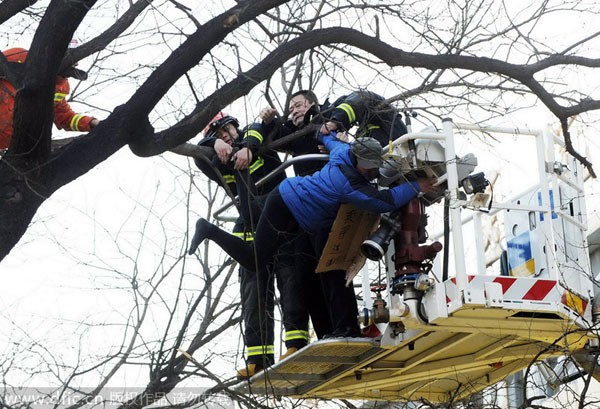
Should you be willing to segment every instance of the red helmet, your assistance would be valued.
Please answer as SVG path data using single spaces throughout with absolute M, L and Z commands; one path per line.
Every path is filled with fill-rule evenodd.
M 203 130 L 204 137 L 212 137 L 216 136 L 216 132 L 228 124 L 233 124 L 237 129 L 239 126 L 239 122 L 236 118 L 229 115 L 223 112 L 219 112 Z

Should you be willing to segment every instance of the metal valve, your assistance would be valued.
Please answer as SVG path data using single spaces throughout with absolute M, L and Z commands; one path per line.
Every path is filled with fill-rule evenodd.
M 364 326 L 368 326 L 373 324 L 382 323 L 388 323 L 390 319 L 390 315 L 389 310 L 385 301 L 381 296 L 380 292 L 377 292 L 376 298 L 373 302 L 373 309 L 364 308 L 359 316 L 360 323 Z

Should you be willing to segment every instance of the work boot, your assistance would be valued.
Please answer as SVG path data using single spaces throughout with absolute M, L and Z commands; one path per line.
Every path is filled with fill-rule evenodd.
M 297 347 L 289 347 L 286 352 L 282 355 L 280 357 L 279 361 L 281 361 L 290 356 L 299 350 L 299 348 Z
M 252 363 L 248 362 L 245 367 L 242 368 L 237 370 L 237 372 L 236 376 L 238 380 L 246 380 L 259 373 L 264 369 L 262 364 L 258 363 Z
M 212 226 L 213 225 L 206 220 L 207 219 L 201 218 L 196 222 L 196 228 L 195 233 L 191 241 L 190 247 L 187 254 L 191 255 L 194 253 L 203 240 L 207 237 L 209 231 Z

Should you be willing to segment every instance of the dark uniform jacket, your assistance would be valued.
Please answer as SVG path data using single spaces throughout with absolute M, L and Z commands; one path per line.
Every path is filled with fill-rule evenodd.
M 264 139 L 264 132 L 261 124 L 253 124 L 243 133 L 243 137 L 232 144 L 235 151 L 244 147 L 248 147 L 253 153 L 253 160 L 248 169 L 252 182 L 257 182 L 281 164 L 279 157 L 275 152 L 271 152 L 257 156 L 255 151 L 261 146 Z M 207 177 L 224 187 L 221 180 L 218 176 L 217 171 L 221 174 L 228 187 L 229 187 L 234 195 L 237 192 L 236 177 L 239 177 L 239 172 L 235 171 L 233 162 L 222 164 L 215 155 L 210 166 L 206 161 L 198 159 L 194 159 L 196 165 Z M 285 178 L 285 174 L 283 173 L 267 183 L 257 188 L 256 194 L 261 195 L 267 194 Z M 217 137 L 205 138 L 198 142 L 199 146 L 213 147 Z M 242 135 L 242 131 L 238 130 L 238 135 Z
M 330 120 L 338 122 L 342 126 L 342 130 L 348 130 L 354 125 L 358 125 L 357 137 L 369 136 L 375 138 L 385 147 L 388 143 L 407 133 L 407 129 L 402 119 L 402 115 L 396 108 L 389 104 L 382 104 L 385 99 L 381 96 L 373 92 L 365 90 L 361 90 L 352 93 L 337 100 L 334 104 L 334 108 L 330 115 Z

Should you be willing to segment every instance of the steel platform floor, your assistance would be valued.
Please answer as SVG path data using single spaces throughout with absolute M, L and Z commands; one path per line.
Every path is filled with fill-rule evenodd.
M 319 341 L 311 344 L 265 371 L 238 385 L 237 390 L 244 393 L 262 394 L 303 398 L 316 398 L 409 401 L 423 399 L 432 402 L 446 402 L 459 400 L 496 383 L 535 362 L 549 357 L 562 355 L 574 349 L 581 349 L 587 340 L 587 335 L 573 331 L 568 337 L 564 337 L 565 321 L 527 318 L 532 328 L 527 337 L 523 328 L 511 334 L 507 331 L 491 331 L 484 325 L 479 329 L 472 309 L 467 309 L 471 312 L 462 319 L 474 320 L 469 328 L 459 325 L 453 328 L 431 325 L 425 329 L 408 330 L 403 334 L 398 335 L 398 344 L 391 346 L 381 346 L 378 341 L 366 338 L 350 338 Z M 542 337 L 535 331 L 539 331 L 544 328 Z M 448 321 L 458 320 L 456 316 Z

